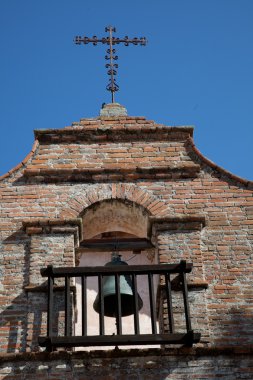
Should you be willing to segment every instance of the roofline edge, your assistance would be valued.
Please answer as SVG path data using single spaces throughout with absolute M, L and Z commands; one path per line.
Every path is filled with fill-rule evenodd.
M 252 180 L 248 180 L 234 174 L 220 166 L 216 164 L 212 161 L 203 155 L 200 151 L 196 146 L 194 142 L 192 137 L 188 137 L 188 142 L 191 147 L 193 151 L 201 160 L 203 162 L 207 165 L 211 167 L 213 169 L 218 171 L 222 174 L 225 175 L 231 179 L 240 183 L 246 186 L 246 187 L 253 186 L 253 182 Z
M 11 169 L 6 173 L 0 176 L 0 181 L 1 181 L 7 178 L 13 174 L 15 172 L 21 168 L 25 166 L 28 161 L 34 154 L 39 144 L 39 143 L 38 139 L 35 139 L 35 140 L 32 147 L 31 151 L 27 154 L 23 160 Z

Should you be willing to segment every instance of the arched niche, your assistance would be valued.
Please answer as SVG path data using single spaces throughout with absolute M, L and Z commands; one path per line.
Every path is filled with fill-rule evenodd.
M 92 240 L 114 238 L 118 241 L 122 238 L 145 238 L 149 239 L 149 212 L 139 205 L 135 203 L 125 200 L 117 200 L 111 199 L 98 202 L 85 209 L 81 216 L 83 221 L 83 234 L 84 240 Z M 93 304 L 98 292 L 97 278 L 92 277 L 87 280 L 87 307 L 88 335 L 96 335 L 99 330 L 99 315 L 94 311 Z M 139 313 L 140 329 L 140 333 L 151 333 L 151 321 L 149 305 L 147 276 L 140 276 L 137 280 L 138 293 L 143 301 L 143 306 Z M 112 251 L 105 250 L 95 251 L 97 249 L 79 248 L 79 256 L 78 265 L 83 266 L 102 266 L 111 260 Z M 156 262 L 155 252 L 154 248 L 137 251 L 139 252 L 124 250 L 119 252 L 123 261 L 125 261 L 130 265 L 151 265 Z M 76 318 L 75 331 L 77 335 L 81 335 L 81 314 L 80 310 L 81 298 L 81 283 L 77 277 L 76 282 L 77 313 Z M 134 328 L 133 315 L 123 318 L 123 334 L 134 334 Z M 105 317 L 104 320 L 106 333 L 110 335 L 116 333 L 115 318 Z M 158 282 L 158 278 L 154 277 L 154 281 L 155 289 L 157 289 Z M 96 347 L 89 347 L 89 349 L 96 349 Z M 110 347 L 103 347 L 103 349 L 110 349 Z
M 149 212 L 141 206 L 133 202 L 123 200 L 119 200 L 109 199 L 111 200 L 106 200 L 96 203 L 84 210 L 82 214 L 83 226 L 83 235 L 84 239 L 89 239 L 102 233 L 113 231 L 121 231 L 139 237 L 148 237 L 149 233 Z

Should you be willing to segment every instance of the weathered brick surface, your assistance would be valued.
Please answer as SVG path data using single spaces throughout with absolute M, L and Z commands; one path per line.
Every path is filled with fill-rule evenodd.
M 241 354 L 230 352 L 225 353 L 211 352 L 202 353 L 178 352 L 171 351 L 170 353 L 162 352 L 131 352 L 124 351 L 117 355 L 90 354 L 63 354 L 59 353 L 42 357 L 40 354 L 32 356 L 12 359 L 2 358 L 2 364 L 0 370 L 0 380 L 32 380 L 36 379 L 47 380 L 88 380 L 92 379 L 107 380 L 127 380 L 131 379 L 146 380 L 151 380 L 155 379 L 159 380 L 180 379 L 186 380 L 199 379 L 197 380 L 209 379 L 213 380 L 219 378 L 228 380 L 241 379 L 246 379 L 251 380 L 253 376 L 253 367 L 252 354 L 247 353 Z
M 81 219 L 87 210 L 104 201 L 117 200 L 142 208 L 146 213 L 160 262 L 173 262 L 183 258 L 193 262 L 194 270 L 189 281 L 197 282 L 197 291 L 193 286 L 190 292 L 194 329 L 202 332 L 202 345 L 208 341 L 211 346 L 246 346 L 253 343 L 253 329 L 252 325 L 253 303 L 252 281 L 253 277 L 252 253 L 253 231 L 253 183 L 239 178 L 218 167 L 203 156 L 192 143 L 192 127 L 166 127 L 141 118 L 121 117 L 85 119 L 61 130 L 36 131 L 36 142 L 31 153 L 22 163 L 1 178 L 0 185 L 0 338 L 0 351 L 5 352 L 23 352 L 31 346 L 40 330 L 44 331 L 43 323 L 35 329 L 37 333 L 31 331 L 35 324 L 32 313 L 34 304 L 45 305 L 45 293 L 30 294 L 29 286 L 42 283 L 38 270 L 49 263 L 61 266 L 75 265 L 75 251 L 82 233 L 80 225 L 67 222 Z M 198 374 L 196 378 L 214 378 L 212 374 Z M 241 378 L 251 378 L 243 368 Z M 234 364 L 228 364 L 230 371 L 226 378 L 230 378 Z M 29 378 L 21 371 L 15 378 Z M 178 372 L 176 378 L 188 378 Z M 42 378 L 58 378 L 56 374 Z M 64 378 L 73 378 L 67 371 Z M 133 374 L 133 378 L 141 378 L 139 374 Z M 217 372 L 217 377 L 225 377 L 221 373 Z M 11 379 L 12 369 L 6 378 Z M 215 369 L 220 368 L 216 362 Z

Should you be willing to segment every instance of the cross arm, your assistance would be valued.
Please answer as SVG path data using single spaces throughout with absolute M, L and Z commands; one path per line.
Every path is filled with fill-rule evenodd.
M 99 39 L 95 36 L 91 38 L 87 37 L 76 36 L 74 40 L 75 44 L 81 45 L 79 44 L 83 43 L 84 44 L 93 43 L 93 45 L 97 45 L 97 43 L 100 43 L 110 45 L 110 42 L 112 43 L 112 45 L 118 44 L 123 42 L 126 47 L 130 44 L 136 45 L 139 44 L 143 46 L 147 45 L 147 41 L 145 37 L 129 39 L 127 35 L 125 38 L 118 38 L 112 37 L 111 42 L 109 37 L 107 37 Z
M 127 35 L 126 37 L 122 39 L 118 38 L 112 38 L 112 44 L 115 44 L 124 43 L 126 47 L 127 46 L 130 44 L 136 45 L 139 44 L 145 46 L 147 43 L 147 41 L 145 37 L 129 39 Z
M 107 43 L 109 43 L 109 39 L 107 38 L 98 39 L 96 36 L 91 37 L 93 38 L 86 37 L 76 36 L 74 40 L 75 44 L 81 45 L 79 44 L 84 43 L 84 44 L 93 43 L 93 45 L 97 45 L 99 42 L 104 44 Z M 108 42 L 107 41 L 108 39 Z

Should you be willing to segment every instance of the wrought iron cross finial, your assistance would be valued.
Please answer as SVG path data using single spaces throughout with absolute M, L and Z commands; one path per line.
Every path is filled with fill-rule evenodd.
M 81 45 L 81 43 L 86 44 L 91 43 L 95 46 L 99 43 L 106 44 L 110 47 L 106 50 L 107 54 L 104 59 L 111 61 L 104 66 L 108 69 L 107 74 L 110 76 L 109 83 L 106 88 L 106 89 L 111 92 L 112 99 L 112 103 L 114 103 L 114 97 L 115 99 L 114 93 L 118 91 L 120 87 L 116 83 L 115 77 L 117 73 L 118 64 L 113 62 L 119 58 L 115 54 L 116 50 L 112 47 L 117 44 L 124 43 L 125 46 L 129 46 L 129 44 L 137 45 L 139 44 L 145 46 L 147 42 L 145 37 L 129 39 L 127 35 L 123 38 L 117 38 L 113 36 L 113 32 L 116 32 L 116 27 L 109 26 L 105 28 L 105 32 L 109 32 L 109 36 L 98 39 L 97 36 L 93 36 L 92 38 L 76 36 L 74 40 L 75 44 Z

